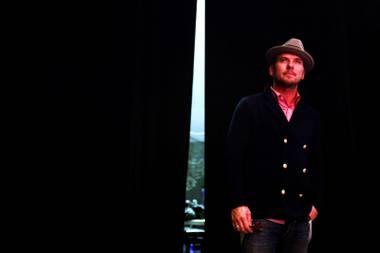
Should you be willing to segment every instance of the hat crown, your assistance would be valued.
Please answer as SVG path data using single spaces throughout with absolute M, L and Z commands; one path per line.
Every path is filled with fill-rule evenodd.
M 302 41 L 298 39 L 294 38 L 289 39 L 291 40 L 286 41 L 283 45 L 283 46 L 296 48 L 297 49 L 302 49 L 300 50 L 304 51 L 304 47 Z
M 266 54 L 266 58 L 268 63 L 272 64 L 276 56 L 280 54 L 287 53 L 296 55 L 302 58 L 306 71 L 309 72 L 314 66 L 314 60 L 312 56 L 307 52 L 305 50 L 303 44 L 301 40 L 296 38 L 291 38 L 283 44 L 281 45 L 275 46 L 269 49 Z

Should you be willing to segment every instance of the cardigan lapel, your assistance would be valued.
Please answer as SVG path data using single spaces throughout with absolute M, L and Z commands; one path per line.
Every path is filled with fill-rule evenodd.
M 299 116 L 300 115 L 301 115 L 305 108 L 304 98 L 303 100 L 302 97 L 296 106 L 289 123 L 294 122 Z
M 286 117 L 278 103 L 277 99 L 272 92 L 270 88 L 270 86 L 267 86 L 264 91 L 265 103 L 265 104 L 269 109 L 272 113 L 275 118 L 278 122 L 285 127 L 287 127 L 289 123 L 286 118 Z

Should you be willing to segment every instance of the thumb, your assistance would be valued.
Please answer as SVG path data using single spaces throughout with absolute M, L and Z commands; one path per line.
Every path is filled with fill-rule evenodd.
M 247 208 L 246 213 L 245 211 L 247 221 L 250 222 L 251 222 L 251 218 L 252 219 L 250 210 Z

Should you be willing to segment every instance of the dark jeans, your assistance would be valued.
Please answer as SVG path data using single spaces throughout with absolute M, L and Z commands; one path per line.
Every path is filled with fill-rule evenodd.
M 284 224 L 279 224 L 263 219 L 257 219 L 253 222 L 261 222 L 263 228 L 262 231 L 256 231 L 251 234 L 245 234 L 242 241 L 242 252 L 245 253 L 307 253 L 308 245 L 311 239 L 311 222 L 307 221 L 294 221 Z

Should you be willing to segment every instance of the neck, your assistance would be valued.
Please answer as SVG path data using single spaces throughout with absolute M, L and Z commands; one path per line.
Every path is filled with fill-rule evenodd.
M 298 85 L 299 84 L 291 85 L 283 86 L 285 85 L 279 85 L 275 83 L 273 83 L 273 89 L 274 89 L 281 94 L 285 98 L 287 103 L 290 104 L 293 102 L 297 95 Z

